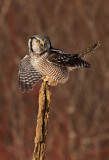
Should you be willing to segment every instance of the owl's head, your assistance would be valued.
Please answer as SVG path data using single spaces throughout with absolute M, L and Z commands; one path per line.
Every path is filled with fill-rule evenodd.
M 29 51 L 32 52 L 39 54 L 43 53 L 44 52 L 49 50 L 51 46 L 51 43 L 49 37 L 42 35 L 35 35 L 31 37 L 28 42 Z

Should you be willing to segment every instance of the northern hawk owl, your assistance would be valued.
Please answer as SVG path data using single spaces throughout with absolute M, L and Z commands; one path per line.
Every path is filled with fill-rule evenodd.
M 47 83 L 50 85 L 55 85 L 64 83 L 68 80 L 69 74 L 69 72 L 75 69 L 80 67 L 89 68 L 91 65 L 87 62 L 82 59 L 85 55 L 93 50 L 98 47 L 99 43 L 100 42 L 98 42 L 84 50 L 75 54 L 69 54 L 61 50 L 53 48 L 50 41 L 49 37 L 42 35 L 35 35 L 30 38 L 28 42 L 29 52 L 21 61 L 19 68 L 19 81 L 18 79 L 19 88 L 21 88 L 23 92 L 26 91 L 28 91 L 33 88 L 34 85 L 41 79 L 42 79 L 49 82 Z

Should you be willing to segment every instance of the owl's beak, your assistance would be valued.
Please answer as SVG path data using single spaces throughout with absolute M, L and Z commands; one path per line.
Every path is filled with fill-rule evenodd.
M 43 48 L 45 45 L 45 43 L 43 43 Z

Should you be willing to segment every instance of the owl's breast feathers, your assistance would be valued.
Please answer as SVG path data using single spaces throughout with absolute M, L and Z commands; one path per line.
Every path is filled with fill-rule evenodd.
M 46 80 L 48 79 L 50 81 L 57 81 L 52 83 L 58 84 L 56 83 L 65 83 L 67 81 L 69 74 L 67 67 L 61 67 L 55 64 L 54 64 L 47 60 L 48 54 L 45 54 L 40 57 L 34 58 L 36 57 L 31 57 L 31 64 L 33 65 L 34 69 L 36 69 L 41 75 L 45 77 L 45 75 L 46 77 L 47 75 Z M 50 84 L 52 84 L 51 82 Z

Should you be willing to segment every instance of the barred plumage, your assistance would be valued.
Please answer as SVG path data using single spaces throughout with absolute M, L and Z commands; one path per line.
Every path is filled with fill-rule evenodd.
M 21 62 L 20 66 L 19 67 L 19 81 L 18 79 L 19 88 L 21 88 L 23 92 L 26 91 L 28 91 L 33 88 L 33 87 L 36 83 L 37 82 L 38 82 L 40 78 L 41 80 L 42 75 L 34 69 L 30 61 L 30 59 L 31 59 L 29 55 L 26 55 Z
M 91 66 L 90 64 L 82 59 L 85 55 L 93 50 L 99 46 L 99 42 L 84 50 L 75 54 L 69 54 L 65 52 L 58 49 L 52 47 L 51 44 L 50 40 L 47 36 L 39 35 L 35 35 L 30 38 L 28 43 L 29 49 L 29 55 L 27 55 L 23 58 L 19 67 L 19 82 L 18 80 L 19 86 L 22 90 L 23 91 L 28 91 L 33 88 L 33 87 L 41 78 L 44 80 L 48 81 L 49 85 L 56 85 L 59 83 L 65 83 L 68 79 L 69 75 L 69 71 L 73 70 L 73 69 L 81 67 L 88 68 Z
M 53 53 L 51 54 L 47 57 L 47 59 L 50 63 L 51 62 L 56 65 L 62 67 L 78 67 L 76 68 L 81 67 L 89 68 L 91 65 L 87 62 L 80 58 L 79 59 L 77 54 L 75 55 L 65 54 L 61 54 Z

